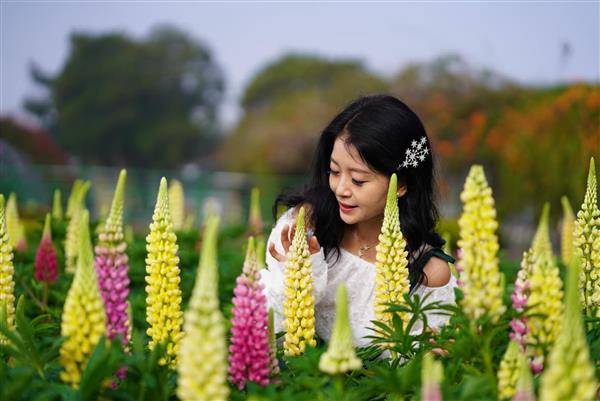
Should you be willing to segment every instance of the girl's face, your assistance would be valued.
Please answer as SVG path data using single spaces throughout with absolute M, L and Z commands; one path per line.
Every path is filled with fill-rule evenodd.
M 329 184 L 339 203 L 339 211 L 342 221 L 349 225 L 373 220 L 379 222 L 383 217 L 389 182 L 389 177 L 374 171 L 362 161 L 355 147 L 351 145 L 346 145 L 344 140 L 347 136 L 341 135 L 335 141 L 330 160 Z

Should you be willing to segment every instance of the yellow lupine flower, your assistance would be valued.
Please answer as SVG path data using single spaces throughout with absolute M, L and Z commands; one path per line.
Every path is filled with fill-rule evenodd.
M 428 352 L 423 357 L 421 371 L 421 401 L 442 401 L 441 384 L 444 376 L 442 363 L 438 360 L 435 360 L 432 353 Z
M 347 372 L 348 371 L 360 369 L 363 366 L 361 360 L 356 356 L 349 319 L 348 308 L 347 293 L 344 283 L 338 285 L 336 296 L 336 308 L 335 321 L 332 335 L 328 345 L 327 351 L 320 356 L 319 369 L 324 372 L 333 375 Z
M 563 196 L 561 199 L 563 210 L 563 216 L 561 232 L 561 259 L 563 264 L 567 266 L 570 265 L 574 250 L 573 248 L 574 242 L 575 216 L 571 206 L 567 197 Z
M 185 217 L 185 198 L 183 186 L 179 180 L 173 179 L 169 186 L 169 199 L 171 216 L 174 230 L 178 231 L 183 229 Z
M 80 385 L 81 375 L 93 350 L 106 331 L 104 305 L 100 292 L 94 267 L 94 263 L 89 230 L 89 212 L 84 209 L 79 219 L 80 227 L 79 253 L 75 275 L 64 304 L 61 323 L 61 335 L 66 338 L 60 349 L 60 362 L 64 369 L 60 374 L 60 378 L 66 383 L 76 388 Z
M 84 182 L 80 179 L 76 179 L 73 184 L 67 201 L 66 216 L 67 218 L 71 218 L 74 210 L 77 203 L 77 199 L 79 195 L 79 191 L 82 186 Z
M 500 399 L 509 399 L 516 393 L 516 387 L 520 373 L 519 368 L 519 356 L 521 353 L 518 342 L 510 341 L 507 349 L 501 361 L 497 375 L 498 379 L 498 395 Z
M 577 214 L 577 219 L 575 223 L 574 242 L 576 252 L 581 259 L 582 265 L 579 280 L 579 286 L 583 307 L 587 315 L 593 315 L 595 309 L 595 313 L 600 316 L 600 212 L 597 199 L 596 179 L 594 158 L 591 158 L 587 182 L 587 187 L 583 203 L 580 210 Z
M 474 321 L 487 313 L 490 317 L 495 322 L 505 310 L 502 300 L 503 288 L 497 255 L 499 248 L 498 239 L 495 233 L 498 227 L 492 191 L 487 182 L 482 165 L 472 165 L 460 197 L 463 204 L 463 211 L 459 220 L 460 236 L 457 247 L 461 248 L 460 269 L 460 279 L 464 297 L 461 304 L 466 314 Z
M 170 207 L 167 186 L 167 180 L 163 177 L 160 182 L 159 190 L 150 228 L 150 232 L 146 238 L 147 246 L 145 286 L 146 295 L 146 319 L 149 325 L 147 333 L 150 338 L 149 346 L 152 350 L 157 344 L 166 342 L 167 352 L 167 357 L 160 360 L 161 365 L 169 363 L 174 368 L 177 364 L 177 357 L 182 334 L 183 315 L 181 308 L 182 297 L 179 285 L 180 281 L 180 275 L 177 239 L 173 229 L 170 213 Z
M 263 230 L 264 224 L 262 219 L 262 215 L 260 207 L 260 192 L 259 188 L 255 187 L 251 189 L 251 194 L 250 209 L 249 214 L 248 223 L 250 234 L 256 237 L 263 235 Z
M 305 228 L 305 210 L 302 206 L 296 219 L 296 229 L 293 240 L 287 255 L 284 283 L 285 283 L 283 311 L 284 315 L 284 328 L 286 332 L 284 340 L 284 351 L 286 355 L 296 356 L 304 353 L 307 342 L 312 347 L 316 347 L 315 334 L 314 304 L 313 285 L 312 266 Z
M 264 227 L 260 205 L 260 192 L 259 188 L 255 187 L 251 189 L 251 196 L 248 223 L 248 229 L 249 235 L 256 237 L 256 252 L 259 269 L 266 267 L 266 263 L 265 259 L 266 253 L 266 244 L 263 231 Z
M 546 204 L 532 248 L 533 254 L 533 261 L 531 273 L 529 280 L 529 293 L 528 304 L 530 308 L 526 314 L 529 331 L 527 335 L 527 354 L 533 358 L 532 367 L 537 374 L 543 366 L 544 359 L 559 333 L 563 308 L 563 287 L 558 267 L 554 261 L 549 235 L 548 214 L 550 205 Z
M 539 255 L 543 254 L 547 256 L 552 257 L 553 253 L 549 230 L 549 221 L 550 205 L 547 201 L 544 205 L 538 226 L 532 242 L 532 250 Z
M 594 366 L 591 362 L 582 319 L 580 298 L 578 292 L 578 277 L 582 262 L 576 254 L 567 272 L 566 291 L 566 304 L 559 336 L 548 357 L 547 367 L 542 375 L 540 385 L 540 400 L 549 401 L 569 400 L 590 401 L 595 399 L 597 388 Z
M 62 198 L 60 189 L 55 189 L 53 195 L 52 213 L 52 217 L 57 220 L 62 220 L 63 218 Z
M 197 276 L 188 309 L 185 314 L 185 324 L 184 329 L 185 335 L 181 341 L 181 352 L 179 358 L 177 392 L 178 397 L 182 400 L 205 401 L 219 401 L 228 399 L 229 389 L 227 382 L 227 346 L 225 336 L 226 330 L 223 316 L 219 308 L 217 254 L 217 234 L 219 218 L 213 215 L 207 218 Z
M 0 309 L 5 309 L 7 323 L 10 330 L 14 329 L 15 315 L 14 277 L 13 252 L 6 226 L 6 222 L 4 202 L 4 196 L 0 193 Z M 2 343 L 2 337 L 0 334 L 0 343 Z
M 16 197 L 15 193 L 10 193 L 6 206 L 5 214 L 6 222 L 6 227 L 12 248 L 21 251 L 26 248 L 26 240 L 24 227 L 19 217 Z
M 392 314 L 384 311 L 389 307 L 385 303 L 404 304 L 403 295 L 408 293 L 410 289 L 406 243 L 401 231 L 399 218 L 397 194 L 397 174 L 392 174 L 389 183 L 386 203 L 381 231 L 378 238 L 379 242 L 376 247 L 376 263 L 375 290 L 374 307 L 376 320 L 390 325 L 392 318 Z M 399 313 L 405 323 L 409 318 L 406 313 Z
M 72 194 L 72 199 L 69 200 L 71 208 L 67 213 L 70 218 L 67 228 L 65 243 L 65 270 L 70 273 L 75 273 L 79 248 L 80 235 L 79 231 L 81 226 L 80 222 L 81 214 L 85 207 L 85 197 L 91 185 L 90 181 L 86 181 L 74 186 L 75 193 Z
M 521 352 L 519 352 L 517 357 L 518 361 L 518 375 L 515 392 L 512 401 L 535 401 L 535 396 L 534 392 L 533 379 L 529 362 L 525 355 Z

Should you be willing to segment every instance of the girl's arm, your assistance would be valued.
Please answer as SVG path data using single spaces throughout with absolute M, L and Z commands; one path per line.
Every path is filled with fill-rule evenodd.
M 285 255 L 286 251 L 281 239 L 284 226 L 294 227 L 295 222 L 292 208 L 281 216 L 272 230 L 266 245 L 266 260 L 267 268 L 260 271 L 261 277 L 261 282 L 265 288 L 264 292 L 267 299 L 268 307 L 273 309 L 274 313 L 274 320 L 275 332 L 284 331 L 283 322 L 284 283 L 285 261 L 280 261 L 275 258 L 269 250 L 272 243 L 277 253 L 281 255 Z M 324 294 L 327 282 L 327 264 L 324 257 L 323 248 L 319 247 L 318 253 L 314 248 L 310 250 L 316 252 L 311 254 L 313 282 L 313 293 L 315 300 L 315 306 L 319 303 Z M 313 240 L 312 245 L 319 243 Z

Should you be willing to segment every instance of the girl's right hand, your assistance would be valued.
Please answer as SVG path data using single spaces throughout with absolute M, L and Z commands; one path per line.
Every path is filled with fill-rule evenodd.
M 281 233 L 281 242 L 284 249 L 284 254 L 279 253 L 275 248 L 275 244 L 270 242 L 269 247 L 269 252 L 277 261 L 281 262 L 285 262 L 287 258 L 287 254 L 293 240 L 295 231 L 295 225 L 291 230 L 290 234 L 290 225 L 285 225 Z M 308 238 L 309 250 L 311 254 L 315 254 L 319 251 L 321 247 L 315 235 L 313 235 Z

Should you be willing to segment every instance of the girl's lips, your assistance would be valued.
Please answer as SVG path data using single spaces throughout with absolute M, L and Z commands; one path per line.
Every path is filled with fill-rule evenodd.
M 358 206 L 354 206 L 346 205 L 338 201 L 340 208 L 343 212 L 349 212 Z

